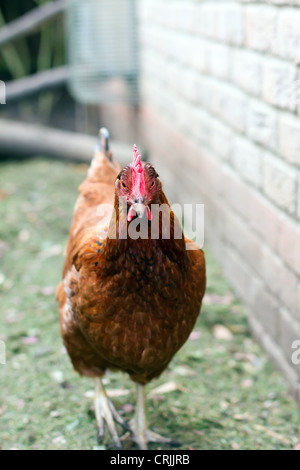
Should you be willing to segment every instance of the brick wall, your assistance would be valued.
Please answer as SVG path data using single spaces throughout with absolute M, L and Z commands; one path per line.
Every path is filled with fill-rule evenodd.
M 248 307 L 250 324 L 254 334 L 286 376 L 295 396 L 300 400 L 300 366 L 292 363 L 292 342 L 300 337 L 300 67 L 300 0 L 231 1 L 223 0 L 138 0 L 141 46 L 141 81 L 142 107 L 140 119 L 143 136 L 140 141 L 147 144 L 153 161 L 166 182 L 172 202 L 204 202 L 206 241 L 211 245 L 232 285 Z

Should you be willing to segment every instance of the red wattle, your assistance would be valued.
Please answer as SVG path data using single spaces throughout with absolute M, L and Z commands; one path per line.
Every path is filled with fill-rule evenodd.
M 133 206 L 131 206 L 128 212 L 127 219 L 128 222 L 132 222 L 131 221 L 135 214 L 135 210 L 134 210 Z

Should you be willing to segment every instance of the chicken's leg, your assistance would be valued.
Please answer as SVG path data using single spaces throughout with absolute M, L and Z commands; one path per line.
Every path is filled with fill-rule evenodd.
M 133 434 L 135 442 L 139 445 L 140 449 L 144 450 L 148 450 L 147 443 L 151 442 L 162 443 L 166 443 L 174 446 L 178 446 L 179 444 L 171 439 L 163 437 L 149 430 L 147 426 L 146 413 L 146 409 L 145 402 L 146 404 L 145 386 L 137 384 L 137 401 L 136 410 L 133 421 L 131 427 Z
M 104 435 L 104 422 L 106 423 L 113 440 L 114 444 L 118 449 L 123 449 L 115 426 L 115 422 L 119 423 L 126 431 L 130 430 L 128 426 L 125 422 L 117 412 L 114 407 L 107 395 L 101 378 L 96 378 L 95 381 L 95 401 L 94 399 L 95 412 L 98 430 L 98 442 L 101 443 L 103 439 Z

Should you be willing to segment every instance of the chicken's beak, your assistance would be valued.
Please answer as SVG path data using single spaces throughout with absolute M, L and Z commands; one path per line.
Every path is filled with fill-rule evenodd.
M 129 223 L 136 214 L 139 218 L 143 218 L 146 210 L 148 219 L 149 220 L 151 220 L 152 216 L 150 208 L 146 204 L 145 206 L 144 201 L 142 197 L 138 197 L 132 204 L 128 212 L 127 221 L 128 219 Z
M 136 215 L 141 218 L 143 217 L 145 212 L 146 206 L 144 206 L 144 204 L 137 203 L 132 206 L 135 211 Z

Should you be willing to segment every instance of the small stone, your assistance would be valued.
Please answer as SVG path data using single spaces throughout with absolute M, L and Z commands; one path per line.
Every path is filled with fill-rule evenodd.
M 57 371 L 53 371 L 51 374 L 52 379 L 54 379 L 54 381 L 60 384 L 63 383 L 64 379 L 63 374 L 63 372 L 59 370 L 55 370 Z
M 220 339 L 223 340 L 228 341 L 232 340 L 233 336 L 230 330 L 226 327 L 224 325 L 216 324 L 213 328 L 213 334 L 216 339 Z

